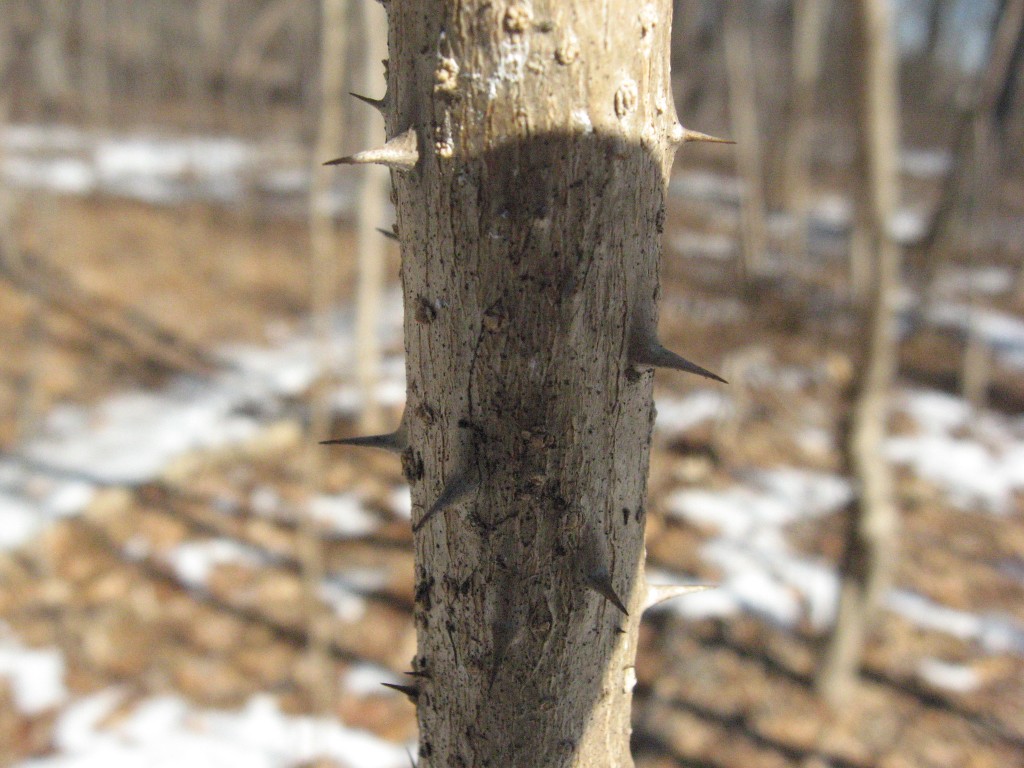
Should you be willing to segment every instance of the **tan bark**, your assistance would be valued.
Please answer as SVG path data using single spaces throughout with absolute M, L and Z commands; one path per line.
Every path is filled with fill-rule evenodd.
M 381 162 L 393 168 L 401 242 L 408 386 L 403 465 L 412 489 L 416 558 L 417 698 L 421 766 L 444 768 L 499 766 L 629 766 L 630 707 L 639 616 L 647 597 L 643 578 L 645 489 L 653 412 L 650 366 L 631 359 L 688 367 L 655 343 L 658 262 L 667 172 L 684 133 L 674 117 L 669 74 L 670 0 L 600 2 L 390 1 L 390 75 L 385 111 L 389 145 L 345 162 Z
M 738 170 L 743 181 L 743 192 L 741 198 L 741 235 L 742 247 L 741 274 L 746 277 L 753 275 L 759 267 L 766 248 L 766 235 L 763 162 L 756 104 L 756 75 L 753 61 L 751 28 L 747 3 L 731 2 L 726 5 L 725 49 L 729 80 L 728 84 L 730 120 L 737 143 Z
M 106 0 L 90 0 L 80 5 L 80 20 L 82 39 L 81 71 L 82 81 L 82 93 L 86 115 L 92 128 L 99 129 L 106 127 L 110 117 L 110 88 L 107 55 L 108 16 Z
M 898 201 L 898 92 L 891 8 L 888 0 L 860 0 L 854 4 L 854 49 L 862 54 L 857 73 L 856 105 L 860 159 L 859 206 L 872 267 L 867 293 L 860 310 L 862 320 L 856 352 L 858 376 L 854 383 L 851 412 L 845 427 L 845 460 L 855 486 L 855 499 L 848 512 L 846 549 L 841 567 L 841 587 L 837 623 L 827 647 L 817 681 L 818 689 L 833 706 L 847 700 L 853 692 L 868 625 L 891 578 L 895 559 L 898 518 L 893 498 L 891 472 L 882 455 L 889 392 L 895 370 L 897 353 L 893 299 L 898 286 L 900 250 L 890 236 L 888 223 Z
M 67 4 L 59 0 L 42 0 L 39 9 L 42 22 L 33 45 L 33 61 L 36 73 L 38 89 L 48 110 L 59 109 L 67 106 L 74 91 L 65 52 L 67 26 L 69 16 Z
M 380 313 L 385 277 L 385 241 L 378 231 L 387 199 L 388 181 L 386 167 L 368 165 L 360 169 L 361 174 L 357 210 L 358 281 L 356 308 L 356 366 L 362 404 L 360 426 L 364 431 L 377 432 L 383 428 L 383 413 L 377 398 L 381 366 Z M 366 94 L 381 88 L 380 73 L 381 61 L 387 55 L 386 22 L 376 0 L 361 0 L 363 25 L 361 88 Z M 363 108 L 360 113 L 363 139 L 368 145 L 380 136 L 383 124 L 375 110 Z
M 309 215 L 312 253 L 311 274 L 311 303 L 316 341 L 316 353 L 320 374 L 313 386 L 305 465 L 307 490 L 312 495 L 321 491 L 323 454 L 317 443 L 326 437 L 329 419 L 325 388 L 328 377 L 335 367 L 330 341 L 331 331 L 331 314 L 337 298 L 338 266 L 338 241 L 334 216 L 330 208 L 330 173 L 320 165 L 322 160 L 336 150 L 342 139 L 345 68 L 348 30 L 346 22 L 348 0 L 322 0 L 320 6 L 321 49 L 320 54 L 320 108 L 317 144 L 313 160 Z M 334 686 L 329 674 L 329 628 L 318 611 L 321 584 L 325 574 L 322 548 L 311 512 L 307 510 L 301 519 L 299 545 L 304 587 L 304 610 L 309 640 L 305 681 L 310 698 L 318 712 L 325 715 L 333 710 Z

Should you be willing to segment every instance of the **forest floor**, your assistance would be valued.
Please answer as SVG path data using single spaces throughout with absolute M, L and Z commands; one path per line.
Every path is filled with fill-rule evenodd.
M 169 207 L 96 195 L 39 199 L 22 207 L 16 227 L 30 278 L 0 285 L 0 570 L 0 763 L 52 768 L 191 764 L 302 765 L 322 756 L 350 768 L 399 768 L 416 739 L 413 706 L 379 682 L 401 683 L 415 648 L 409 499 L 397 460 L 371 451 L 329 450 L 317 493 L 309 491 L 310 454 L 302 429 L 317 371 L 308 329 L 309 239 L 302 221 L 200 201 Z M 673 181 L 663 266 L 662 331 L 666 344 L 729 378 L 728 389 L 669 372 L 656 375 L 658 410 L 647 516 L 649 556 L 658 578 L 714 583 L 718 588 L 679 600 L 645 619 L 637 670 L 634 751 L 642 768 L 1024 766 L 1024 308 L 1011 290 L 1022 254 L 1001 231 L 1020 230 L 1022 190 L 1005 189 L 1004 214 L 981 258 L 952 253 L 937 302 L 906 328 L 887 453 L 896 466 L 903 531 L 895 586 L 871 635 L 857 695 L 841 712 L 827 713 L 811 687 L 818 647 L 832 620 L 847 482 L 840 474 L 836 431 L 852 369 L 848 353 L 854 326 L 844 288 L 845 201 L 822 179 L 809 260 L 772 256 L 743 284 L 735 271 L 736 181 L 707 165 L 679 172 Z M 335 321 L 336 358 L 331 378 L 332 434 L 353 435 L 359 399 L 351 377 L 351 316 L 343 309 Z M 314 513 L 328 571 L 315 606 L 304 603 L 298 509 Z M 969 404 L 957 392 L 966 329 L 983 335 L 991 372 L 984 406 Z M 384 402 L 397 421 L 404 389 L 398 304 L 392 295 L 386 313 Z M 172 334 L 127 332 L 140 324 L 117 309 L 135 311 Z M 309 626 L 319 627 L 326 660 L 306 649 Z M 327 714 L 310 695 L 336 679 Z M 909 180 L 909 198 L 924 200 L 935 182 Z M 786 222 L 774 220 L 772 241 L 781 252 Z

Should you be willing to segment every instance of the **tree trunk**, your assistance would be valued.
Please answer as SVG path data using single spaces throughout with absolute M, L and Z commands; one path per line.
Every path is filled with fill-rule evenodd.
M 743 181 L 740 216 L 740 230 L 742 249 L 739 271 L 742 279 L 750 279 L 761 266 L 766 246 L 766 235 L 763 162 L 756 104 L 756 73 L 753 60 L 751 27 L 747 3 L 731 2 L 725 8 L 725 54 L 728 76 L 730 122 L 737 141 L 737 158 L 738 170 Z
M 358 254 L 358 273 L 356 311 L 356 371 L 361 397 L 360 429 L 378 432 L 383 426 L 383 412 L 378 400 L 381 364 L 380 316 L 385 277 L 385 242 L 378 230 L 387 203 L 388 185 L 386 168 L 370 165 L 361 169 L 358 190 L 356 239 Z M 363 32 L 360 73 L 360 89 L 368 93 L 381 87 L 379 77 L 381 62 L 387 53 L 386 27 L 377 3 L 372 0 L 360 0 L 360 14 Z M 364 139 L 370 143 L 378 136 L 382 125 L 379 117 L 370 109 L 362 108 L 361 115 Z
M 898 286 L 900 250 L 889 234 L 889 220 L 898 201 L 898 94 L 892 12 L 888 0 L 860 0 L 854 4 L 855 49 L 862 57 L 857 71 L 858 91 L 856 95 L 860 170 L 858 206 L 873 269 L 864 302 L 860 308 L 862 330 L 855 353 L 859 375 L 854 384 L 851 412 L 845 427 L 845 460 L 855 485 L 855 499 L 848 511 L 846 549 L 841 566 L 841 588 L 837 621 L 817 679 L 818 689 L 833 706 L 846 701 L 853 692 L 868 624 L 891 578 L 896 552 L 898 518 L 892 495 L 890 470 L 882 455 L 889 392 L 894 374 L 897 354 L 893 297 Z
M 926 22 L 926 36 L 921 56 L 934 65 L 942 28 L 942 22 L 945 10 L 945 0 L 930 0 Z
M 330 174 L 317 161 L 337 149 L 343 136 L 349 0 L 321 0 L 318 11 L 321 29 L 317 143 L 311 173 L 309 212 L 311 254 L 310 275 L 310 295 L 318 375 L 313 383 L 307 437 L 308 450 L 304 464 L 305 485 L 310 498 L 323 491 L 323 455 L 317 443 L 325 439 L 330 420 L 328 397 L 329 376 L 336 369 L 331 343 L 331 314 L 337 300 L 339 241 L 335 214 L 331 207 Z M 315 711 L 325 716 L 334 709 L 335 689 L 329 674 L 330 626 L 318 609 L 325 568 L 322 547 L 312 509 L 308 506 L 299 519 L 299 543 L 303 583 L 303 608 L 309 637 L 302 681 Z
M 811 147 L 814 134 L 814 107 L 821 63 L 821 46 L 828 7 L 827 0 L 795 0 L 792 42 L 793 72 L 790 119 L 786 147 L 785 185 L 787 206 L 794 219 L 792 238 L 790 242 L 791 254 L 801 263 L 805 262 L 808 243 L 808 213 L 810 205 L 810 193 Z
M 657 364 L 699 371 L 655 342 L 657 275 L 667 176 L 675 149 L 688 136 L 676 120 L 669 79 L 670 0 L 508 3 L 485 0 L 390 0 L 388 94 L 383 103 L 389 144 L 341 161 L 385 163 L 393 169 L 402 257 L 408 387 L 406 413 L 399 431 L 375 444 L 399 449 L 412 491 L 416 557 L 415 612 L 419 648 L 414 661 L 422 766 L 445 768 L 499 766 L 629 766 L 630 706 L 639 620 L 646 594 L 643 572 L 646 481 L 653 415 L 651 366 Z
M 916 259 L 921 265 L 924 297 L 922 311 L 932 302 L 942 255 L 940 246 L 950 239 L 965 185 L 970 176 L 973 155 L 980 150 L 975 141 L 979 130 L 990 131 L 989 127 L 997 115 L 1000 99 L 1006 84 L 1012 79 L 1016 52 L 1024 39 L 1024 0 L 1005 0 L 993 28 L 988 61 L 978 79 L 977 88 L 961 103 L 955 126 L 952 147 L 952 165 L 944 180 L 927 229 L 920 242 L 915 244 Z M 986 123 L 983 127 L 976 126 L 978 122 Z

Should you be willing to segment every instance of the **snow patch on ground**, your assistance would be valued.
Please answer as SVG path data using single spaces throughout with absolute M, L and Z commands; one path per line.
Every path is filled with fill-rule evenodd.
M 668 515 L 701 527 L 715 530 L 719 534 L 702 544 L 701 555 L 718 570 L 717 588 L 671 601 L 667 608 L 687 618 L 721 618 L 745 612 L 791 629 L 806 621 L 814 631 L 822 631 L 834 623 L 839 581 L 835 568 L 826 561 L 793 553 L 786 542 L 785 526 L 837 512 L 850 500 L 852 491 L 848 481 L 835 475 L 792 468 L 753 471 L 737 485 L 718 491 L 688 489 L 672 493 L 665 502 Z M 978 614 L 946 607 L 908 590 L 892 590 L 887 597 L 886 607 L 921 629 L 943 633 L 974 643 L 987 652 L 1024 654 L 1024 626 L 1012 617 L 996 613 Z M 652 582 L 679 583 L 680 576 L 659 572 Z M 957 423 L 956 414 L 941 408 L 939 414 L 949 423 Z M 925 399 L 916 406 L 929 413 L 936 403 Z
M 933 688 L 948 690 L 960 694 L 968 694 L 974 691 L 980 686 L 981 682 L 979 675 L 974 669 L 968 666 L 946 662 L 941 660 L 929 657 L 919 663 L 917 671 L 920 678 Z
M 59 650 L 54 648 L 35 649 L 23 646 L 11 634 L 5 625 L 0 624 L 0 679 L 5 679 L 9 684 L 13 698 L 14 705 L 20 713 L 30 716 L 37 715 L 63 703 L 68 696 L 64 683 L 64 660 Z
M 0 181 L 15 187 L 74 195 L 106 194 L 162 205 L 172 205 L 195 199 L 218 203 L 236 203 L 256 193 L 278 196 L 277 207 L 283 214 L 306 215 L 310 177 L 309 147 L 277 141 L 250 143 L 233 136 L 162 136 L 154 134 L 124 134 L 106 135 L 65 126 L 17 125 L 0 129 Z M 332 173 L 328 207 L 333 214 L 353 210 L 356 190 L 350 177 Z
M 931 306 L 925 314 L 927 321 L 938 327 L 953 330 L 962 335 L 977 335 L 993 350 L 1000 361 L 1009 367 L 1024 370 L 1024 320 L 1014 315 L 990 309 L 957 302 L 943 302 Z
M 725 261 L 734 259 L 738 243 L 735 236 L 718 233 L 709 233 L 687 230 L 675 234 L 670 241 L 670 248 L 674 252 L 690 258 L 705 258 L 717 261 Z
M 942 178 L 948 171 L 953 161 L 948 150 L 943 148 L 928 148 L 904 147 L 900 154 L 900 163 L 902 172 L 908 176 L 925 180 Z
M 817 630 L 828 626 L 833 620 L 838 583 L 834 570 L 825 562 L 794 554 L 786 543 L 783 527 L 799 520 L 817 517 L 836 511 L 851 497 L 849 483 L 835 475 L 792 468 L 753 471 L 743 483 L 721 491 L 685 490 L 674 493 L 665 501 L 668 514 L 703 527 L 715 528 L 720 534 L 703 545 L 701 554 L 722 573 L 716 589 L 690 595 L 672 602 L 672 609 L 690 618 L 733 615 L 741 611 L 752 612 L 783 626 L 792 627 L 805 618 Z
M 185 542 L 176 546 L 167 552 L 164 557 L 171 565 L 180 581 L 194 589 L 205 589 L 211 573 L 219 566 L 227 564 L 241 564 L 256 569 L 268 560 L 262 552 L 232 539 L 224 538 Z
M 944 297 L 974 293 L 987 296 L 998 296 L 1012 289 L 1014 281 L 1014 276 L 1011 270 L 1005 267 L 991 265 L 967 268 L 949 265 L 944 267 L 940 272 L 933 287 L 934 292 Z
M 356 696 L 364 696 L 379 695 L 386 691 L 381 684 L 386 683 L 395 685 L 408 683 L 387 669 L 378 665 L 367 663 L 358 663 L 352 665 L 342 678 L 341 688 L 345 691 Z
M 364 507 L 360 499 L 354 494 L 347 493 L 334 495 L 318 495 L 310 501 L 309 511 L 313 518 L 327 525 L 331 533 L 345 537 L 357 537 L 371 534 L 380 527 L 380 520 Z
M 197 710 L 180 697 L 167 695 L 145 699 L 111 724 L 104 723 L 124 699 L 124 692 L 110 688 L 74 702 L 59 715 L 55 725 L 55 754 L 19 763 L 19 768 L 176 768 L 223 768 L 227 766 L 245 766 L 249 768 L 287 768 L 325 756 L 351 768 L 404 768 L 408 762 L 406 749 L 367 732 L 347 727 L 334 720 L 304 716 L 292 716 L 282 713 L 275 699 L 267 695 L 254 696 L 240 711 Z
M 957 507 L 966 510 L 980 509 L 995 514 L 1008 514 L 1013 508 L 1015 494 L 1024 490 L 1024 422 L 1004 417 L 990 411 L 977 412 L 961 398 L 935 391 L 909 390 L 899 395 L 895 406 L 911 417 L 918 428 L 915 434 L 889 437 L 885 449 L 887 458 L 939 487 Z
M 993 613 L 978 614 L 941 605 L 924 596 L 905 590 L 894 589 L 887 595 L 886 604 L 888 608 L 920 628 L 950 635 L 962 640 L 976 643 L 988 653 L 1007 653 L 1024 654 L 1024 626 L 1012 617 L 1003 614 Z
M 411 519 L 412 510 L 411 493 L 408 486 L 401 486 L 393 489 L 389 496 L 389 505 L 393 512 L 399 517 L 406 520 Z
M 683 398 L 661 395 L 656 397 L 657 416 L 654 428 L 659 432 L 670 436 L 687 431 L 706 421 L 718 419 L 729 406 L 729 399 L 717 390 L 701 389 L 690 393 Z
M 248 440 L 285 411 L 287 401 L 304 392 L 319 373 L 317 347 L 310 335 L 296 335 L 267 348 L 234 346 L 223 352 L 232 367 L 208 380 L 179 379 L 160 391 L 119 393 L 92 409 L 59 405 L 47 417 L 40 435 L 26 444 L 18 455 L 0 458 L 0 549 L 11 549 L 29 542 L 52 520 L 82 512 L 99 486 L 136 485 L 156 479 L 173 460 L 195 451 L 225 447 Z M 352 312 L 339 313 L 332 326 L 333 373 L 343 375 L 348 367 L 341 363 L 354 356 Z M 399 337 L 401 326 L 401 302 L 396 291 L 386 298 L 382 338 L 389 344 Z M 404 363 L 397 359 L 386 361 L 384 394 L 404 399 Z M 335 524 L 365 530 L 371 523 L 365 518 L 334 519 Z
M 362 619 L 365 614 L 367 606 L 365 595 L 380 590 L 387 585 L 388 575 L 384 569 L 362 568 L 333 573 L 323 580 L 320 587 L 319 597 L 332 608 L 336 616 L 343 622 L 354 623 Z

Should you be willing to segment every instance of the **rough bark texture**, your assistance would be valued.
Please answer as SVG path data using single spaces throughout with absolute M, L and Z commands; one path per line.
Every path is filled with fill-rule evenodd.
M 899 281 L 900 250 L 889 234 L 889 221 L 898 201 L 898 109 L 896 67 L 891 4 L 886 0 L 860 0 L 854 4 L 855 50 L 862 52 L 857 73 L 858 92 L 856 102 L 860 176 L 858 208 L 871 261 L 871 279 L 860 310 L 861 321 L 851 413 L 845 426 L 845 460 L 855 486 L 855 499 L 848 512 L 846 549 L 841 567 L 842 580 L 837 621 L 816 683 L 828 702 L 837 705 L 848 699 L 854 688 L 868 624 L 891 578 L 897 550 L 898 517 L 893 498 L 891 471 L 882 454 L 886 426 L 888 399 L 897 359 L 893 298 Z
M 654 337 L 666 176 L 675 149 L 684 137 L 671 100 L 669 72 L 670 0 L 512 3 L 481 0 L 393 0 L 387 4 L 390 19 L 388 96 L 384 105 L 389 140 L 412 130 L 419 157 L 409 168 L 410 135 L 392 155 L 376 157 L 394 168 L 404 295 L 408 390 L 403 465 L 412 488 L 416 554 L 417 675 L 421 765 L 442 768 L 511 766 L 629 766 L 630 704 L 638 624 L 643 602 L 644 514 L 653 407 L 650 369 L 630 365 Z M 621 597 L 629 617 L 613 604 Z

